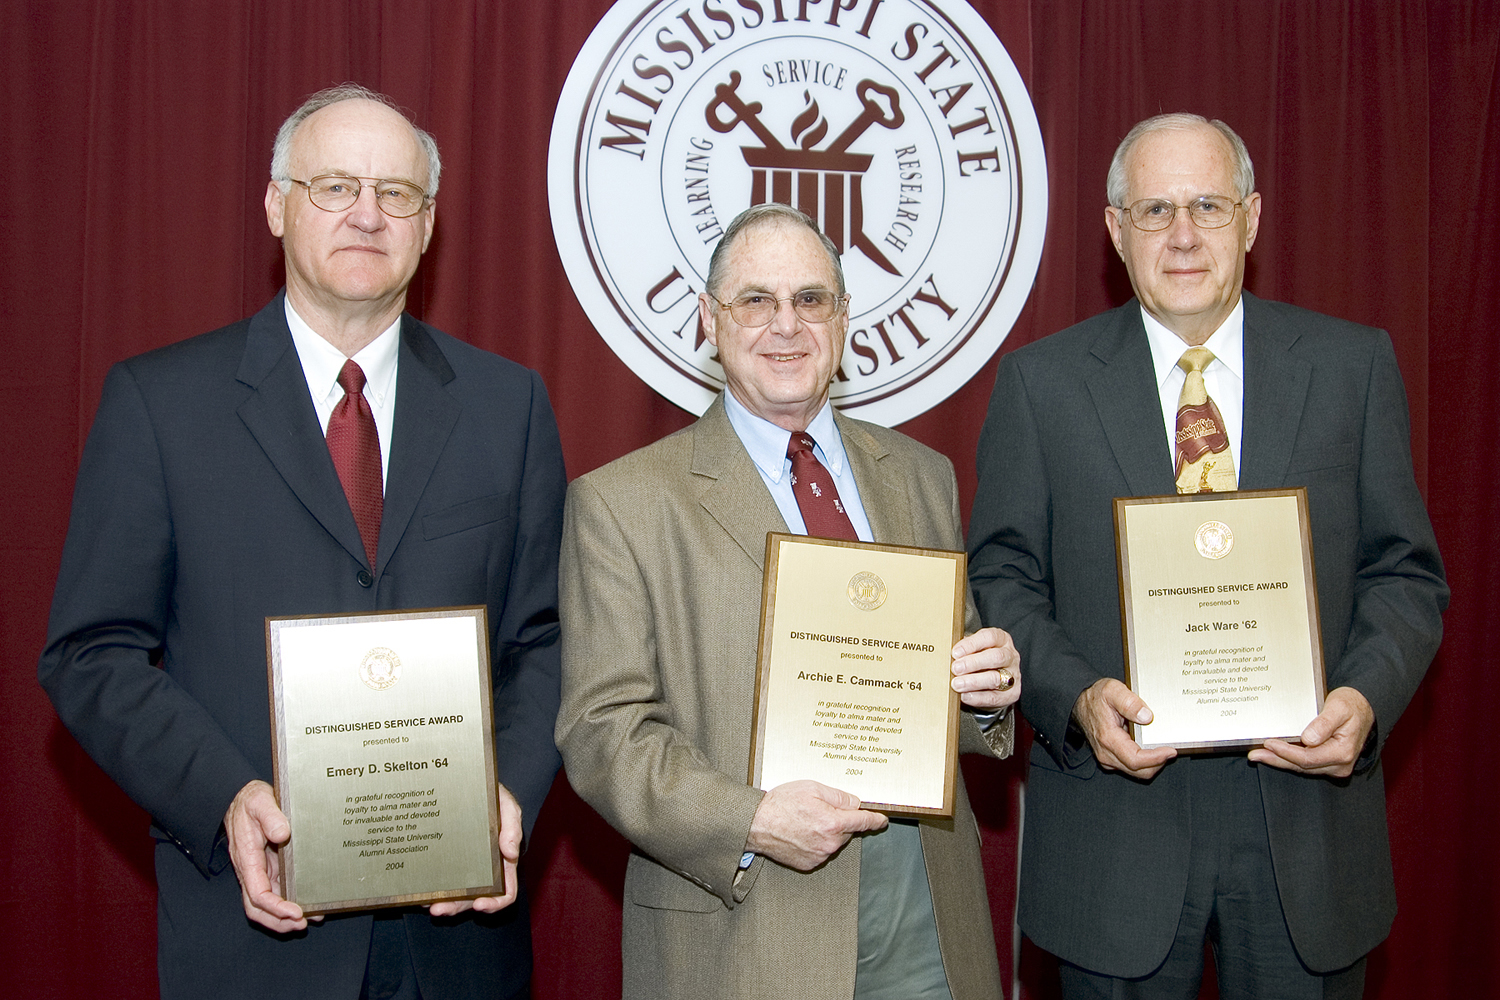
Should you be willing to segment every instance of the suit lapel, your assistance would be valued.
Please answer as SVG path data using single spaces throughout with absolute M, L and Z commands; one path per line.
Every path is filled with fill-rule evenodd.
M 461 407 L 444 388 L 456 375 L 429 333 L 412 317 L 403 313 L 398 365 L 396 402 L 377 561 L 383 568 L 405 533 L 445 445 L 461 413 Z
M 751 559 L 763 572 L 767 525 L 783 533 L 790 530 L 728 418 L 721 395 L 692 427 L 693 441 L 691 473 L 705 479 L 699 502 Z
M 1115 322 L 1099 336 L 1090 351 L 1102 366 L 1084 379 L 1105 432 L 1106 440 L 1133 495 L 1160 495 L 1175 492 L 1175 488 L 1150 348 L 1140 316 L 1139 306 L 1134 300 L 1115 311 Z
M 1289 353 L 1299 334 L 1270 322 L 1264 304 L 1248 293 L 1243 293 L 1245 305 L 1244 352 L 1245 377 L 1239 487 L 1243 489 L 1269 489 L 1282 487 L 1302 416 L 1311 375 L 1311 364 Z
M 889 453 L 874 437 L 861 427 L 835 410 L 834 415 L 859 492 L 859 497 L 875 541 L 892 544 L 915 544 L 916 539 L 907 484 L 883 461 Z
M 255 390 L 238 408 L 238 415 L 276 470 L 315 519 L 362 565 L 367 557 L 348 503 L 339 481 L 308 390 L 306 378 L 286 324 L 282 292 L 252 319 L 236 379 Z

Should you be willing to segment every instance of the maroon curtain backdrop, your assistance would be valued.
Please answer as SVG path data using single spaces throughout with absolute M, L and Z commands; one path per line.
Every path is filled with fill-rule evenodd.
M 17 997 L 155 996 L 153 887 L 145 819 L 63 732 L 34 679 L 77 461 L 107 367 L 117 359 L 230 322 L 259 308 L 280 284 L 279 251 L 260 208 L 274 128 L 307 92 L 352 79 L 390 93 L 436 135 L 447 159 L 436 239 L 414 287 L 412 310 L 453 333 L 540 370 L 551 391 L 572 476 L 591 469 L 690 421 L 622 366 L 594 333 L 568 287 L 552 241 L 544 184 L 550 117 L 571 61 L 610 0 L 301 3 L 290 0 L 9 0 L 0 11 L 4 266 L 0 275 L 0 707 L 0 779 L 8 814 L 0 857 L 0 979 Z M 1407 383 L 1416 461 L 1455 590 L 1442 653 L 1386 748 L 1390 820 L 1401 910 L 1391 939 L 1370 961 L 1370 997 L 1494 995 L 1500 866 L 1491 845 L 1500 817 L 1486 742 L 1500 699 L 1485 678 L 1485 636 L 1495 633 L 1496 472 L 1500 231 L 1493 193 L 1500 189 L 1500 4 L 1470 0 L 971 0 L 1005 44 L 1031 91 L 1047 146 L 1051 202 L 1046 248 L 1032 299 L 1004 348 L 1019 346 L 1126 299 L 1130 289 L 1103 230 L 1103 176 L 1115 142 L 1134 121 L 1160 111 L 1193 110 L 1234 124 L 1253 154 L 1266 207 L 1247 282 L 1254 292 L 1390 329 Z M 526 860 L 536 933 L 538 999 L 616 995 L 623 844 L 559 779 Z M 1021 767 L 1016 762 L 965 765 L 981 822 L 1003 968 L 1009 968 Z M 903 429 L 954 458 L 966 507 L 974 491 L 973 454 L 994 371 L 993 361 L 958 394 Z M 1020 965 L 1025 993 L 1052 993 L 1047 960 L 1028 948 Z

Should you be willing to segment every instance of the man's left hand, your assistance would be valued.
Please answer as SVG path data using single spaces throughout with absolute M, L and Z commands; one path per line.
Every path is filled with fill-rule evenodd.
M 1015 703 L 1019 698 L 1021 686 L 1020 657 L 1009 634 L 1000 628 L 988 627 L 965 637 L 953 647 L 952 689 L 960 694 L 962 703 L 982 711 L 992 711 Z
M 498 912 L 516 901 L 518 893 L 518 866 L 522 836 L 522 811 L 518 802 L 503 784 L 497 783 L 500 825 L 498 840 L 503 860 L 504 880 L 506 892 L 503 896 L 478 897 L 472 900 L 457 900 L 434 903 L 429 906 L 429 913 L 435 917 L 453 916 L 471 909 L 486 913 Z
M 1249 759 L 1255 762 L 1305 774 L 1342 778 L 1350 776 L 1375 721 L 1372 707 L 1362 693 L 1351 687 L 1340 687 L 1328 693 L 1323 711 L 1301 733 L 1303 744 L 1299 746 L 1277 739 L 1268 739 L 1263 747 L 1249 751 Z

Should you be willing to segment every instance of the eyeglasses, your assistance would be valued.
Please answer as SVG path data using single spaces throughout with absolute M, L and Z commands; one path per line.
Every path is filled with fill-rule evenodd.
M 735 321 L 742 326 L 751 327 L 765 326 L 773 320 L 781 302 L 790 301 L 797 316 L 805 322 L 822 323 L 832 320 L 848 301 L 848 295 L 839 295 L 829 289 L 804 289 L 789 297 L 779 298 L 765 292 L 749 291 L 742 293 L 729 302 L 713 299 L 722 308 L 728 310 Z
M 313 177 L 309 182 L 291 178 L 287 179 L 306 188 L 313 206 L 329 212 L 344 212 L 356 203 L 362 192 L 362 179 L 340 174 L 326 174 Z M 418 213 L 429 200 L 422 189 L 408 182 L 388 179 L 364 178 L 373 184 L 376 194 L 376 203 L 382 212 L 391 218 L 408 218 Z
M 1243 206 L 1243 202 L 1230 202 L 1226 197 L 1210 196 L 1196 199 L 1187 205 L 1180 206 L 1164 199 L 1143 199 L 1120 211 L 1125 212 L 1134 226 L 1143 231 L 1152 232 L 1164 230 L 1172 224 L 1179 209 L 1186 209 L 1194 225 L 1202 229 L 1217 229 L 1228 225 L 1234 218 L 1236 209 Z

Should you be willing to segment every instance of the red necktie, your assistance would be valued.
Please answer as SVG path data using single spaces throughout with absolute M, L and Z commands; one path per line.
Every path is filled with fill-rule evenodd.
M 382 465 L 378 434 L 371 409 L 362 392 L 367 379 L 361 368 L 352 359 L 346 361 L 337 380 L 346 393 L 332 411 L 326 434 L 328 447 L 362 539 L 371 571 L 375 566 L 383 501 Z
M 791 484 L 805 523 L 806 533 L 811 536 L 857 541 L 858 537 L 840 499 L 830 473 L 814 454 L 815 440 L 806 432 L 791 432 L 786 456 L 791 460 Z

